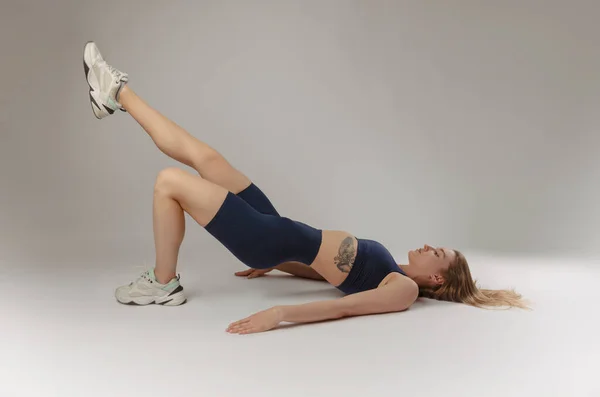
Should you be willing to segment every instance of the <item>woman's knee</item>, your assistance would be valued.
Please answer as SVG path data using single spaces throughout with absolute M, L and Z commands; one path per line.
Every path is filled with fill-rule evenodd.
M 199 152 L 193 152 L 189 154 L 190 159 L 191 157 L 192 166 L 199 172 L 208 170 L 216 168 L 221 168 L 229 164 L 228 163 L 221 154 L 212 148 L 206 148 Z
M 154 188 L 155 192 L 164 193 L 168 194 L 174 192 L 178 187 L 182 185 L 187 173 L 183 170 L 175 167 L 169 167 L 160 171 L 157 176 Z

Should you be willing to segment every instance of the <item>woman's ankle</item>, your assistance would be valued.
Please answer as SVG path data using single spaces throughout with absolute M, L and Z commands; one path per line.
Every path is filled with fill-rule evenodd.
M 121 105 L 123 105 L 123 101 L 127 102 L 129 96 L 130 97 L 133 93 L 133 91 L 127 86 L 129 85 L 125 83 L 124 82 L 122 87 L 117 94 L 116 99 Z
M 157 282 L 161 284 L 168 284 L 172 279 L 176 277 L 176 275 L 174 271 L 161 271 L 160 269 L 156 268 L 154 270 L 154 274 Z

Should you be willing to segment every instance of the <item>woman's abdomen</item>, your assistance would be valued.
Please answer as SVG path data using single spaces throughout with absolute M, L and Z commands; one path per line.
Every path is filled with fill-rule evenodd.
M 319 273 L 331 284 L 335 286 L 339 285 L 345 280 L 353 265 L 356 257 L 357 245 L 357 239 L 351 234 L 344 231 L 324 230 L 321 246 L 317 257 L 311 267 Z

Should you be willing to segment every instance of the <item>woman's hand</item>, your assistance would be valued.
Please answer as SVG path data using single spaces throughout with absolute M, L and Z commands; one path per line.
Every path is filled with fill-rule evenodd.
M 272 307 L 272 308 L 256 313 L 246 318 L 230 324 L 226 331 L 230 333 L 241 334 L 247 334 L 267 331 L 277 327 L 282 320 L 283 315 L 281 309 L 277 307 Z
M 249 279 L 255 278 L 257 277 L 261 277 L 273 270 L 273 268 L 263 269 L 257 269 L 252 268 L 242 271 L 236 272 L 235 275 L 241 277 L 246 277 Z

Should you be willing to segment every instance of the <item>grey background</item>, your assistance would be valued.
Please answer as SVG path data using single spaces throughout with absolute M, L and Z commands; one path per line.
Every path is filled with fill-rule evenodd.
M 131 86 L 153 106 L 223 153 L 231 162 L 252 178 L 285 215 L 322 228 L 348 230 L 359 236 L 380 240 L 403 262 L 406 250 L 426 243 L 477 251 L 522 253 L 597 254 L 600 234 L 598 134 L 600 93 L 600 3 L 591 1 L 203 1 L 191 2 L 127 1 L 3 1 L 0 16 L 1 81 L 0 103 L 0 251 L 2 257 L 57 255 L 80 246 L 85 250 L 115 242 L 139 243 L 148 250 L 152 244 L 152 189 L 157 172 L 176 163 L 159 152 L 137 124 L 124 113 L 98 122 L 91 113 L 81 59 L 84 42 L 95 40 L 109 63 L 130 74 Z M 186 245 L 208 252 L 220 249 L 201 228 L 189 223 Z

